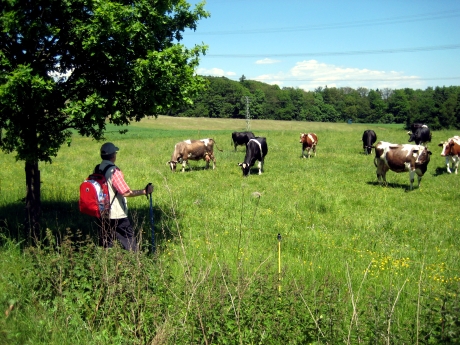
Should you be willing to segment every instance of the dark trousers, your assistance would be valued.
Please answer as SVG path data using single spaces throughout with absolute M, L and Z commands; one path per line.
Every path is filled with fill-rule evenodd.
M 135 234 L 133 229 L 128 218 L 112 219 L 103 218 L 99 220 L 99 245 L 105 248 L 109 248 L 113 247 L 113 243 L 116 239 L 120 242 L 124 249 L 131 251 L 138 251 L 138 246 Z

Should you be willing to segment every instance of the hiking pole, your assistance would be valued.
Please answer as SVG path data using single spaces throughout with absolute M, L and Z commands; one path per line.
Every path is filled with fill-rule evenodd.
M 277 237 L 278 241 L 278 279 L 279 283 L 278 288 L 280 294 L 281 292 L 281 235 L 279 232 Z
M 150 214 L 151 232 L 151 237 L 152 253 L 155 253 L 155 242 L 154 223 L 153 213 L 152 198 L 152 193 L 150 193 L 149 196 L 146 195 L 147 198 L 149 198 L 150 206 Z M 146 191 L 148 187 L 148 186 L 153 184 L 151 183 L 149 183 L 146 187 Z M 152 190 L 153 192 L 153 189 Z

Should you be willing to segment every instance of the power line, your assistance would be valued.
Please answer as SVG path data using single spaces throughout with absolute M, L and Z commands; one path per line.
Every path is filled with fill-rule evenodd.
M 342 22 L 326 24 L 317 24 L 305 26 L 257 29 L 226 31 L 205 31 L 203 32 L 197 31 L 192 32 L 197 35 L 225 35 L 248 34 L 253 34 L 276 33 L 298 31 L 307 31 L 320 30 L 339 29 L 368 26 L 385 25 L 416 22 L 421 21 L 443 19 L 460 16 L 460 10 L 451 10 L 449 11 L 445 11 L 434 13 L 427 13 L 408 16 L 403 16 L 378 19 L 373 19 L 349 22 Z
M 206 57 L 231 58 L 244 58 L 267 57 L 288 57 L 311 56 L 326 56 L 349 55 L 360 55 L 383 54 L 402 53 L 428 51 L 451 50 L 458 49 L 460 48 L 460 44 L 456 44 L 435 46 L 420 47 L 402 48 L 391 48 L 387 49 L 367 50 L 353 51 L 331 52 L 311 52 L 299 53 L 277 54 L 266 54 L 262 53 L 252 54 L 207 54 Z
M 444 77 L 426 78 L 412 77 L 414 78 L 409 77 L 391 78 L 383 79 L 385 78 L 371 79 L 356 79 L 352 78 L 348 79 L 336 79 L 332 78 L 326 79 L 319 78 L 311 79 L 288 79 L 272 78 L 274 80 L 282 82 L 287 81 L 310 82 L 323 82 L 327 83 L 338 82 L 355 82 L 378 81 L 420 81 L 443 80 L 460 80 L 460 75 L 455 77 Z M 271 81 L 269 80 L 261 80 L 254 78 L 247 77 L 248 80 L 253 80 L 262 82 L 266 83 Z M 235 76 L 234 78 L 226 77 L 229 79 L 234 80 L 239 80 Z

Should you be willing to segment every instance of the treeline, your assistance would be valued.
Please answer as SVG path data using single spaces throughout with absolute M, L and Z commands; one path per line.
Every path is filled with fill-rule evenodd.
M 243 75 L 238 82 L 224 77 L 206 77 L 209 82 L 207 90 L 194 99 L 194 104 L 188 107 L 174 111 L 169 114 L 173 116 L 223 118 L 245 118 L 248 113 L 251 119 L 263 119 L 332 122 L 339 122 L 350 121 L 364 123 L 401 123 L 406 125 L 417 121 L 426 123 L 433 129 L 439 129 L 460 128 L 460 86 L 440 87 L 414 90 L 409 88 L 395 90 L 386 88 L 373 90 L 365 88 L 354 89 L 349 87 L 320 87 L 313 91 L 307 91 L 297 88 L 287 87 L 281 88 L 276 85 L 270 85 L 260 82 L 248 80 Z

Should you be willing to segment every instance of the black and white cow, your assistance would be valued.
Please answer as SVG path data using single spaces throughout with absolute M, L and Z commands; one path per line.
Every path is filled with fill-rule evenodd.
M 234 146 L 235 152 L 236 150 L 238 145 L 246 145 L 250 139 L 255 138 L 255 136 L 253 132 L 233 132 L 232 135 L 232 141 Z
M 408 132 L 409 138 L 408 142 L 412 142 L 414 141 L 416 145 L 421 145 L 425 146 L 427 142 L 431 142 L 432 135 L 430 130 L 427 125 L 426 125 L 422 123 L 413 123 L 410 128 L 412 130 Z
M 367 155 L 372 153 L 372 147 L 375 142 L 376 142 L 377 138 L 377 137 L 376 133 L 372 130 L 365 130 L 362 137 L 363 147 L 364 153 Z
M 249 140 L 246 146 L 246 154 L 243 163 L 237 163 L 242 168 L 243 176 L 248 176 L 250 173 L 250 169 L 254 164 L 257 159 L 258 161 L 259 175 L 263 173 L 264 158 L 268 152 L 268 148 L 267 143 L 265 137 L 256 137 Z

